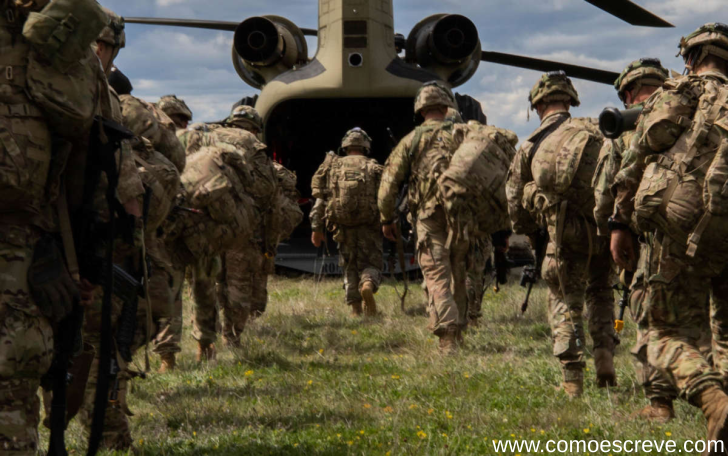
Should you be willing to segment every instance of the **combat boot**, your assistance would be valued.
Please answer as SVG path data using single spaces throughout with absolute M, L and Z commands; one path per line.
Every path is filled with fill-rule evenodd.
M 707 441 L 718 441 L 722 442 L 724 448 L 728 448 L 728 396 L 720 386 L 713 386 L 702 392 L 697 398 L 695 402 L 701 409 L 707 421 Z M 718 451 L 713 446 L 712 451 L 707 451 L 703 455 L 716 456 L 721 456 L 726 453 Z M 720 449 L 720 443 L 718 443 L 718 449 Z
M 165 353 L 160 356 L 161 360 L 161 365 L 158 371 L 159 374 L 163 374 L 175 370 L 176 366 L 176 358 L 174 353 Z
M 358 302 L 354 302 L 350 304 L 350 305 L 352 309 L 352 316 L 358 317 L 362 315 L 362 303 L 363 302 L 359 301 Z
M 374 296 L 375 289 L 374 285 L 371 281 L 367 281 L 362 285 L 361 294 L 365 303 L 365 312 L 366 316 L 377 316 L 377 311 L 376 302 Z
M 477 328 L 480 326 L 479 316 L 472 316 L 470 317 L 469 318 L 468 327 Z
M 664 424 L 672 420 L 675 416 L 672 399 L 658 398 L 652 398 L 650 404 L 634 414 L 644 419 L 658 423 Z
M 612 387 L 617 386 L 616 378 L 616 374 L 613 362 L 613 353 L 608 350 L 599 348 L 594 351 L 594 359 L 596 370 L 596 380 L 598 388 Z
M 583 392 L 583 371 L 580 369 L 562 369 L 564 379 L 561 385 L 558 389 L 564 392 L 571 399 L 576 399 L 582 396 Z
M 458 350 L 458 335 L 460 331 L 457 326 L 451 326 L 447 328 L 445 333 L 439 336 L 439 352 L 444 355 L 451 355 L 455 354 Z
M 198 347 L 196 356 L 196 360 L 199 364 L 204 361 L 211 361 L 215 360 L 216 356 L 216 352 L 214 344 L 205 344 L 198 341 Z

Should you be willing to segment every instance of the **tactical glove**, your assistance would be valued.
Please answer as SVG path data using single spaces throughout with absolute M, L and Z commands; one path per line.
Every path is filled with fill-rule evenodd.
M 36 245 L 31 266 L 28 272 L 28 282 L 31 294 L 36 304 L 44 315 L 55 323 L 59 322 L 71 312 L 74 302 L 80 301 L 80 293 L 77 285 L 72 278 L 66 266 L 64 257 L 55 241 L 52 237 L 44 237 Z

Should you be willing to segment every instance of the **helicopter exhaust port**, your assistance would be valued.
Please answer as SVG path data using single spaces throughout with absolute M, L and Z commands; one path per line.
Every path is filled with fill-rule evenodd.
M 363 63 L 364 59 L 362 54 L 360 53 L 353 53 L 349 55 L 348 60 L 349 66 L 354 67 L 359 67 L 363 66 Z

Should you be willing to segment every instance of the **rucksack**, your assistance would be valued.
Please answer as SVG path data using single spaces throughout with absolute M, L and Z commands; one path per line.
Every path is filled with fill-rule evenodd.
M 513 132 L 477 123 L 471 123 L 467 125 L 455 125 L 453 135 L 462 137 L 462 142 L 453 155 L 447 168 L 439 178 L 440 199 L 451 227 L 467 239 L 472 236 L 479 237 L 509 228 L 508 207 L 505 189 L 505 183 L 510 165 L 516 153 L 515 146 L 519 140 Z
M 696 96 L 696 89 L 701 91 L 693 120 L 668 152 L 648 156 L 644 173 L 635 197 L 634 221 L 642 232 L 650 232 L 657 229 L 685 247 L 687 256 L 723 260 L 728 253 L 727 237 L 728 233 L 728 147 L 724 139 L 728 126 L 728 90 L 711 80 L 702 81 L 693 76 L 666 82 L 666 88 L 687 96 Z
M 150 233 L 157 229 L 162 223 L 171 209 L 174 200 L 180 188 L 180 175 L 176 167 L 165 157 L 154 149 L 150 142 L 143 138 L 137 138 L 133 145 L 133 153 L 140 177 L 146 188 L 151 189 L 151 196 L 148 209 L 148 215 L 145 225 L 146 232 Z
M 343 226 L 355 226 L 367 224 L 376 224 L 379 219 L 379 213 L 377 205 L 377 195 L 383 167 L 374 160 L 363 156 L 351 155 L 343 157 L 336 157 L 331 161 L 328 173 L 328 204 L 326 210 L 326 219 L 332 223 Z
M 595 198 L 591 184 L 604 140 L 590 119 L 571 119 L 543 139 L 531 160 L 531 172 L 540 193 L 550 207 L 567 203 L 568 213 L 579 213 L 588 220 L 594 221 L 593 209 L 595 205 Z
M 289 238 L 295 229 L 303 221 L 303 213 L 299 206 L 298 201 L 300 195 L 296 188 L 297 184 L 297 177 L 295 172 L 289 170 L 277 162 L 272 162 L 278 177 L 279 188 L 274 201 L 270 224 L 271 232 L 271 236 L 275 245 Z
M 22 34 L 31 45 L 26 68 L 18 68 L 17 74 L 12 66 L 7 66 L 5 77 L 9 79 L 25 77 L 29 95 L 46 114 L 46 119 L 54 132 L 64 138 L 75 139 L 87 136 L 102 96 L 109 97 L 101 91 L 108 90 L 100 63 L 90 46 L 108 22 L 108 17 L 95 0 L 54 0 L 46 5 L 40 12 L 30 12 L 25 22 Z

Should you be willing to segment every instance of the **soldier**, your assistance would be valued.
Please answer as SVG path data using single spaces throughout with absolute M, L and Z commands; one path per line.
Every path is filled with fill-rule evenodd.
M 190 121 L 192 121 L 193 115 L 190 109 L 184 101 L 185 100 L 180 99 L 175 95 L 164 95 L 155 105 L 172 119 L 178 130 L 186 130 Z
M 74 300 L 80 297 L 82 306 L 93 300 L 93 286 L 71 274 L 75 265 L 66 265 L 63 251 L 69 252 L 72 246 L 55 241 L 61 230 L 57 220 L 68 220 L 68 214 L 58 202 L 67 200 L 65 192 L 61 191 L 60 179 L 68 180 L 70 193 L 79 182 L 73 173 L 75 166 L 65 167 L 64 159 L 73 161 L 84 155 L 86 150 L 73 151 L 70 160 L 67 148 L 52 148 L 52 140 L 85 140 L 89 137 L 91 116 L 97 107 L 96 101 L 104 87 L 97 87 L 96 81 L 102 70 L 83 36 L 94 36 L 104 25 L 106 18 L 97 5 L 85 9 L 79 4 L 56 5 L 44 0 L 30 2 L 10 1 L 2 4 L 2 61 L 7 68 L 27 71 L 29 58 L 40 71 L 34 82 L 53 86 L 63 96 L 38 97 L 38 86 L 30 86 L 25 77 L 7 78 L 1 82 L 0 101 L 3 107 L 0 119 L 5 138 L 0 146 L 0 202 L 0 337 L 0 452 L 21 455 L 36 455 L 38 448 L 39 401 L 37 393 L 41 379 L 51 365 L 54 330 L 71 309 Z M 26 22 L 31 11 L 43 25 L 51 21 L 47 14 L 74 14 L 79 20 L 78 26 L 66 36 L 68 46 L 60 45 L 54 55 L 69 62 L 78 62 L 69 70 L 82 72 L 93 84 L 85 85 L 75 80 L 70 83 L 64 74 L 53 71 L 49 61 L 37 59 L 44 51 L 49 36 Z M 116 198 L 131 212 L 138 208 L 135 198 L 141 185 L 138 176 L 133 176 L 135 185 L 130 185 L 126 176 L 122 175 Z M 77 120 L 52 110 L 54 104 L 79 114 L 88 108 L 89 116 Z M 47 13 L 43 7 L 54 8 L 53 13 Z
M 650 404 L 636 413 L 649 420 L 666 422 L 674 417 L 673 401 L 677 396 L 677 391 L 667 378 L 647 362 L 647 347 L 649 336 L 647 329 L 647 311 L 644 301 L 647 282 L 646 272 L 647 246 L 642 244 L 639 266 L 630 288 L 630 310 L 633 320 L 638 324 L 637 342 L 631 351 L 637 363 L 637 373 L 646 395 L 650 400 Z M 609 236 L 608 220 L 614 209 L 614 199 L 611 188 L 624 154 L 635 137 L 635 131 L 627 131 L 618 139 L 604 142 L 594 179 L 595 200 L 596 204 L 594 211 L 598 236 Z M 627 109 L 642 108 L 645 102 L 664 82 L 669 76 L 667 69 L 663 68 L 659 60 L 654 58 L 643 58 L 629 64 L 615 82 L 614 86 Z
M 445 121 L 448 108 L 456 109 L 455 99 L 450 89 L 438 82 L 431 82 L 423 85 L 417 94 L 414 108 L 416 115 L 421 115 L 425 121 L 399 143 L 386 162 L 378 195 L 378 203 L 383 233 L 388 240 L 396 241 L 394 220 L 396 200 L 402 184 L 409 180 L 408 194 L 410 211 L 416 231 L 418 260 L 426 280 L 430 320 L 429 328 L 439 339 L 439 348 L 442 353 L 449 354 L 456 352 L 463 328 L 467 325 L 465 281 L 465 258 L 469 244 L 458 238 L 456 242 L 448 243 L 449 229 L 444 210 L 437 200 L 437 177 L 448 165 L 451 157 L 457 147 L 451 133 L 453 124 Z
M 317 199 L 311 214 L 312 242 L 318 248 L 324 239 L 324 228 L 334 233 L 333 237 L 339 247 L 339 263 L 343 271 L 347 305 L 351 306 L 352 314 L 359 317 L 362 313 L 362 299 L 366 316 L 377 315 L 375 296 L 381 281 L 381 270 L 383 263 L 383 242 L 380 230 L 377 203 L 377 193 L 381 179 L 382 167 L 376 160 L 368 157 L 371 151 L 371 139 L 364 130 L 357 127 L 346 133 L 340 147 L 343 158 L 330 151 L 314 176 L 312 183 L 313 194 Z
M 225 344 L 234 347 L 239 346 L 239 337 L 253 309 L 260 314 L 267 304 L 267 277 L 271 270 L 279 237 L 271 234 L 276 230 L 272 223 L 275 218 L 275 201 L 278 194 L 278 179 L 275 168 L 266 153 L 266 147 L 255 138 L 262 132 L 262 120 L 256 110 L 249 106 L 237 106 L 222 125 L 209 125 L 206 131 L 188 131 L 183 140 L 187 145 L 188 153 L 203 145 L 227 144 L 241 149 L 252 174 L 244 183 L 248 192 L 255 199 L 258 224 L 255 236 L 251 240 L 225 252 L 222 256 L 222 271 L 219 276 L 217 296 L 223 311 L 223 334 Z M 216 337 L 217 308 L 198 305 L 195 311 L 193 335 L 198 341 L 199 352 L 204 353 L 212 347 Z
M 548 227 L 549 241 L 541 273 L 549 288 L 549 317 L 552 333 L 554 355 L 559 359 L 563 376 L 562 388 L 572 399 L 583 393 L 584 345 L 583 315 L 585 301 L 589 318 L 589 328 L 594 344 L 594 354 L 598 386 L 603 387 L 616 384 L 613 355 L 617 340 L 613 325 L 613 294 L 610 283 L 609 252 L 603 239 L 597 237 L 593 213 L 594 195 L 591 184 L 602 142 L 601 136 L 591 120 L 570 118 L 569 108 L 580 104 L 577 92 L 564 72 L 552 72 L 542 76 L 530 92 L 529 101 L 541 120 L 541 125 L 522 145 L 511 167 L 507 184 L 507 193 L 510 216 L 515 233 L 528 235 L 533 247 L 540 227 Z M 572 163 L 571 168 L 561 163 Z
M 715 191 L 721 192 L 725 184 L 707 186 L 708 181 L 725 174 L 717 171 L 711 163 L 726 136 L 725 85 L 728 80 L 728 26 L 716 23 L 704 25 L 680 42 L 680 53 L 690 74 L 666 82 L 646 103 L 635 134 L 635 139 L 624 156 L 613 186 L 615 197 L 614 213 L 609 222 L 611 233 L 611 251 L 615 262 L 624 269 L 633 270 L 636 265 L 633 228 L 644 234 L 649 247 L 650 274 L 647 291 L 649 335 L 648 358 L 650 364 L 666 374 L 684 398 L 701 409 L 707 420 L 708 440 L 720 440 L 728 446 L 728 397 L 724 390 L 727 368 L 725 325 L 728 299 L 725 253 L 721 248 L 725 238 L 720 225 L 711 223 L 708 213 L 721 198 Z M 701 351 L 700 340 L 708 317 L 712 327 L 715 361 L 711 362 Z M 711 297 L 709 318 L 704 306 Z M 724 454 L 710 450 L 707 454 Z

